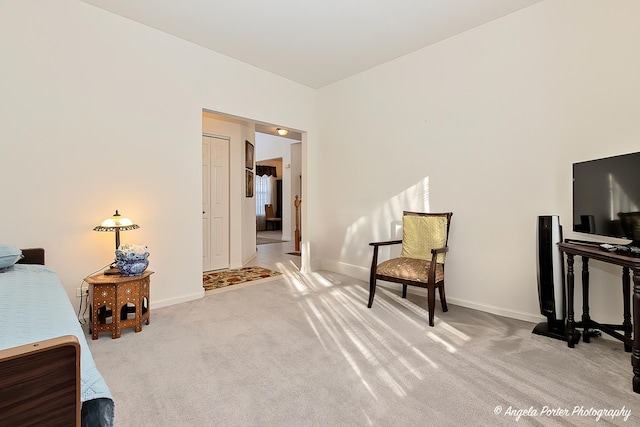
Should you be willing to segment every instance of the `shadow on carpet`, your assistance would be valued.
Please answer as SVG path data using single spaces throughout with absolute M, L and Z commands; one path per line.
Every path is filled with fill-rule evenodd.
M 233 285 L 280 275 L 280 272 L 275 271 L 260 267 L 244 267 L 246 268 L 234 269 L 229 269 L 203 273 L 203 287 L 207 290 L 217 289 Z

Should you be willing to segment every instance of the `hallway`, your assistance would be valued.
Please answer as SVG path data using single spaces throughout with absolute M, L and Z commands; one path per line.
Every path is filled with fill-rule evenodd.
M 257 266 L 282 272 L 293 269 L 299 270 L 301 263 L 301 256 L 287 254 L 294 251 L 295 247 L 294 240 L 286 242 L 261 244 L 257 245 L 257 250 L 256 257 L 243 266 L 245 267 L 252 266 Z M 261 231 L 256 234 L 258 238 L 273 240 L 280 240 L 282 236 L 281 231 L 278 230 L 274 231 Z

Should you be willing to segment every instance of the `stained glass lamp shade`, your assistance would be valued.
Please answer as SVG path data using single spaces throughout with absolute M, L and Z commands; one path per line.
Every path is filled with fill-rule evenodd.
M 134 221 L 130 219 L 122 216 L 118 213 L 117 209 L 112 217 L 106 219 L 99 225 L 94 228 L 94 231 L 115 232 L 115 247 L 117 250 L 120 245 L 120 231 L 127 231 L 137 229 L 140 227 L 132 222 Z

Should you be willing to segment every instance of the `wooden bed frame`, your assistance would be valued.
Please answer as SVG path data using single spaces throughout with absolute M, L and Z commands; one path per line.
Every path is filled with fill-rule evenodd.
M 34 426 L 38 425 L 57 426 L 80 426 L 81 419 L 80 380 L 80 346 L 77 338 L 71 334 L 0 351 L 0 426 Z M 44 265 L 44 248 L 22 249 L 24 257 L 19 263 Z
M 43 248 L 30 248 L 28 249 L 22 249 L 23 258 L 17 262 L 19 264 L 32 264 L 45 265 L 45 252 Z

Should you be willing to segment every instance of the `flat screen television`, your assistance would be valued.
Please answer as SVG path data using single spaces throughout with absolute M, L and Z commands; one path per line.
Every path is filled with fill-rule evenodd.
M 573 228 L 575 232 L 586 233 L 598 236 L 604 236 L 628 239 L 633 240 L 629 245 L 640 247 L 640 152 L 575 163 L 573 165 Z

